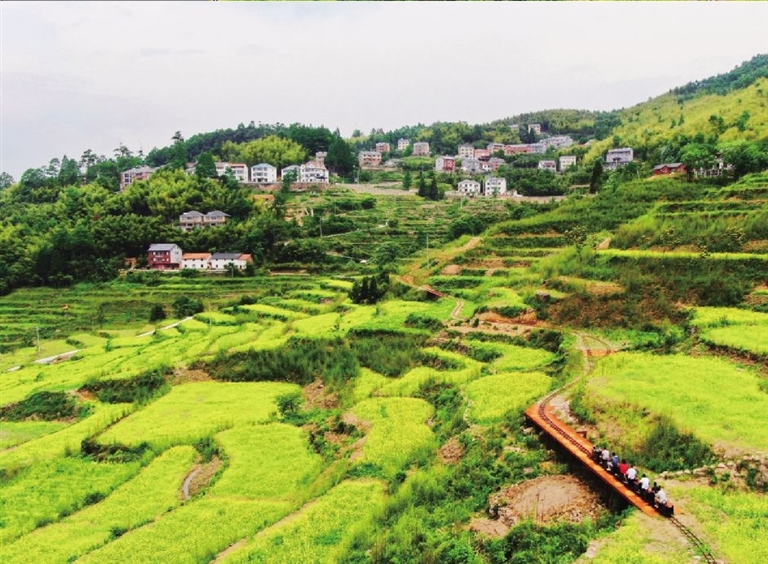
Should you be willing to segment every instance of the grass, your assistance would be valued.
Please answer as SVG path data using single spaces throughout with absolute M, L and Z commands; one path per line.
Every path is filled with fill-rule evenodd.
M 321 457 L 309 450 L 305 430 L 282 424 L 270 424 L 268 425 L 244 426 L 219 433 L 216 437 L 229 458 L 230 466 L 219 481 L 211 488 L 210 495 L 279 501 L 292 499 L 303 491 L 319 473 L 321 469 Z
M 462 385 L 480 376 L 481 363 L 455 353 L 436 348 L 425 348 L 424 352 L 449 361 L 457 361 L 463 367 L 457 370 L 438 370 L 425 366 L 420 366 L 413 369 L 400 378 L 392 381 L 379 389 L 377 394 L 387 396 L 406 396 L 415 393 L 423 383 L 432 380 L 439 382 L 451 383 Z
M 14 422 L 0 421 L 0 449 L 4 449 L 22 444 L 29 441 L 63 429 L 67 427 L 68 423 L 44 421 L 30 421 Z
M 157 447 L 191 443 L 222 430 L 236 426 L 265 422 L 276 409 L 275 398 L 279 395 L 299 390 L 298 386 L 284 383 L 237 383 L 199 382 L 176 387 L 168 394 L 117 424 L 99 437 L 98 441 L 103 444 L 118 443 L 129 445 L 137 445 L 145 441 Z
M 554 358 L 554 354 L 544 350 L 526 347 L 496 343 L 473 343 L 473 347 L 496 351 L 504 355 L 489 364 L 499 372 L 510 371 L 515 371 L 538 368 L 550 363 Z
M 620 403 L 624 402 L 635 405 L 652 413 L 669 416 L 681 429 L 694 431 L 697 437 L 714 445 L 733 446 L 750 451 L 764 451 L 768 449 L 768 428 L 765 424 L 765 415 L 768 411 L 768 396 L 758 389 L 759 377 L 753 372 L 724 359 L 707 357 L 695 358 L 679 355 L 659 356 L 641 353 L 618 353 L 600 361 L 587 387 L 588 395 L 592 395 L 591 401 L 599 403 L 605 399 Z M 642 429 L 643 423 L 637 425 Z
M 131 478 L 139 472 L 140 466 L 138 462 L 122 464 L 99 463 L 80 458 L 61 458 L 39 463 L 19 473 L 3 483 L 0 489 L 0 544 L 6 544 L 44 524 L 55 522 L 62 517 L 79 509 L 90 501 L 96 501 L 105 496 L 118 485 Z
M 470 420 L 480 424 L 488 424 L 500 422 L 508 412 L 521 412 L 535 399 L 545 394 L 551 383 L 550 378 L 543 373 L 535 372 L 526 373 L 522 372 L 515 373 L 505 373 L 488 376 L 475 380 L 468 385 L 466 391 L 471 404 L 470 411 Z
M 412 398 L 375 398 L 362 401 L 351 410 L 356 417 L 370 424 L 371 428 L 367 434 L 360 463 L 368 463 L 376 465 L 388 476 L 392 476 L 399 471 L 422 449 L 434 446 L 434 435 L 425 423 L 432 415 L 434 411 L 433 407 L 425 401 Z
M 603 539 L 594 558 L 588 559 L 582 557 L 577 563 L 608 564 L 614 564 L 618 562 L 629 564 L 676 564 L 690 560 L 688 549 L 661 539 L 653 539 L 651 527 L 669 526 L 665 524 L 649 523 L 650 519 L 640 512 L 633 512 L 630 516 L 623 520 L 620 527 Z
M 41 461 L 60 457 L 72 452 L 78 452 L 82 441 L 87 438 L 101 431 L 128 413 L 133 409 L 131 405 L 125 404 L 97 404 L 94 413 L 85 419 L 64 429 L 25 443 L 12 450 L 4 452 L 0 458 L 0 470 L 11 471 Z
M 383 504 L 383 485 L 376 481 L 362 480 L 358 481 L 344 481 L 314 502 L 304 507 L 293 519 L 282 522 L 266 530 L 221 561 L 226 564 L 250 563 L 291 564 L 298 562 L 335 563 L 343 548 L 355 533 L 363 529 Z
M 192 447 L 177 447 L 168 451 L 156 459 L 135 478 L 121 486 L 105 499 L 56 523 L 39 529 L 9 544 L 0 547 L 0 561 L 7 564 L 36 562 L 40 564 L 55 563 L 71 561 L 107 543 L 124 532 L 147 522 L 178 505 L 180 488 L 184 477 L 188 471 L 196 454 Z
M 366 368 L 361 368 L 359 376 L 355 379 L 355 387 L 353 395 L 354 402 L 357 402 L 370 397 L 376 393 L 380 389 L 392 381 L 392 379 Z
M 695 309 L 692 324 L 700 329 L 700 339 L 709 344 L 760 355 L 768 355 L 768 314 L 747 310 L 732 308 L 701 307 Z
M 678 488 L 672 487 L 670 494 L 674 498 L 685 499 L 687 511 L 693 514 L 701 524 L 715 554 L 731 564 L 751 564 L 761 562 L 768 562 L 768 518 L 768 496 L 758 493 L 706 487 Z

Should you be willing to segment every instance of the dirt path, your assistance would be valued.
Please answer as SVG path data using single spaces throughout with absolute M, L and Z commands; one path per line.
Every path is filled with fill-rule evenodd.
M 176 327 L 182 323 L 194 318 L 191 316 L 189 316 L 177 322 L 161 327 L 160 328 L 137 335 L 139 337 L 151 336 L 156 330 L 163 330 L 172 328 Z
M 457 299 L 456 300 L 456 305 L 452 311 L 450 316 L 454 319 L 460 320 L 461 319 L 460 315 L 464 305 L 464 301 Z

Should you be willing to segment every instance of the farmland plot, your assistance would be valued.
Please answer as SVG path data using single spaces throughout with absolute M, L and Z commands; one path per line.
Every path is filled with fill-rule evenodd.
M 137 476 L 116 490 L 105 499 L 56 523 L 41 528 L 20 538 L 14 542 L 0 547 L 0 561 L 8 564 L 33 562 L 41 564 L 70 562 L 119 536 L 124 532 L 142 524 L 178 505 L 182 481 L 196 455 L 193 447 L 177 447 L 168 451 L 156 459 Z
M 747 310 L 732 308 L 701 307 L 696 309 L 691 323 L 699 328 L 701 340 L 712 345 L 722 346 L 736 350 L 768 357 L 768 314 Z
M 199 382 L 174 387 L 171 392 L 112 427 L 97 439 L 102 444 L 118 443 L 134 446 L 146 441 L 156 447 L 164 447 L 180 444 L 189 444 L 222 430 L 241 425 L 264 423 L 276 409 L 275 398 L 279 395 L 300 390 L 297 385 L 269 382 L 241 383 Z
M 765 424 L 765 415 L 768 411 L 768 396 L 759 390 L 757 375 L 726 360 L 718 358 L 694 358 L 681 355 L 658 356 L 640 353 L 620 353 L 605 358 L 600 361 L 588 386 L 589 393 L 595 398 L 604 398 L 617 402 L 626 402 L 648 409 L 651 413 L 669 415 L 681 428 L 692 430 L 699 438 L 715 444 L 731 445 L 751 451 L 768 449 L 768 428 Z
M 547 375 L 537 372 L 519 372 L 515 373 L 505 373 L 482 377 L 470 383 L 467 387 L 467 395 L 471 402 L 470 417 L 472 421 L 482 424 L 487 424 L 501 421 L 507 412 L 521 412 L 535 399 L 545 394 L 551 384 L 551 380 Z

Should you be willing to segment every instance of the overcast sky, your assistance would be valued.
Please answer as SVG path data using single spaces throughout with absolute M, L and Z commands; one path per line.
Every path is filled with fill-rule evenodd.
M 175 130 L 186 136 L 254 121 L 324 125 L 348 136 L 353 131 L 446 121 L 482 123 L 523 112 L 554 108 L 606 110 L 631 106 L 687 82 L 727 71 L 756 54 L 768 52 L 768 3 L 712 2 L 521 3 L 475 2 L 226 3 L 222 2 L 0 2 L 2 95 L 0 168 L 18 179 L 24 170 L 46 164 L 53 157 L 79 158 L 86 148 L 108 156 L 120 142 L 135 151 L 169 144 Z

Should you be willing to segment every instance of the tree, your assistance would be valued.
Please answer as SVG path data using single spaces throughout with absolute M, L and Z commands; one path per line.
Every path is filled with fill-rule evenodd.
M 170 168 L 179 169 L 184 169 L 186 166 L 188 161 L 187 148 L 186 143 L 180 131 L 178 131 L 173 135 L 172 139 L 174 143 L 171 148 L 171 158 L 169 164 Z
M 211 153 L 203 152 L 198 157 L 195 167 L 195 174 L 200 178 L 217 178 L 218 175 L 216 169 L 215 162 Z
M 406 169 L 404 173 L 403 180 L 403 189 L 408 190 L 411 188 L 412 184 L 412 176 L 410 170 Z
M 591 176 L 589 185 L 589 189 L 590 193 L 594 194 L 600 189 L 602 182 L 603 171 L 603 167 L 602 160 L 598 158 L 594 163 Z
M 4 190 L 8 188 L 14 184 L 14 178 L 9 173 L 3 172 L 0 175 L 0 191 Z
M 690 143 L 681 149 L 680 160 L 684 165 L 687 172 L 688 180 L 691 181 L 696 170 L 703 169 L 708 169 L 714 166 L 716 161 L 715 156 L 715 150 L 711 145 L 699 143 Z
M 720 147 L 723 157 L 724 162 L 733 166 L 734 176 L 739 178 L 751 172 L 756 172 L 761 170 L 768 165 L 768 155 L 756 143 L 742 140 L 722 144 Z
M 350 146 L 337 132 L 329 148 L 328 153 L 325 159 L 325 163 L 332 172 L 350 181 L 357 166 L 357 160 L 354 155 Z
M 440 192 L 437 185 L 437 180 L 435 175 L 433 174 L 431 178 L 430 185 L 427 194 L 427 198 L 431 200 L 436 201 L 440 199 Z
M 424 176 L 423 172 L 420 172 L 419 179 L 419 183 L 417 195 L 421 197 L 426 198 L 428 194 L 428 190 Z
M 69 159 L 65 154 L 61 163 L 58 175 L 58 182 L 60 186 L 75 185 L 80 185 L 80 170 L 78 162 L 73 159 Z
M 280 169 L 290 165 L 304 163 L 307 157 L 305 149 L 295 141 L 274 135 L 236 145 L 231 143 L 225 145 L 225 150 L 230 153 L 229 158 L 245 162 L 248 167 L 262 163 L 268 163 Z

